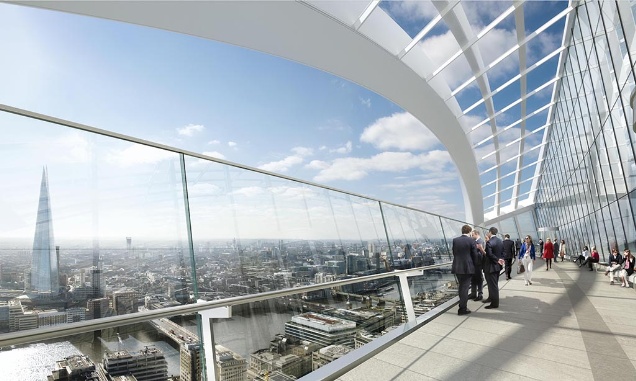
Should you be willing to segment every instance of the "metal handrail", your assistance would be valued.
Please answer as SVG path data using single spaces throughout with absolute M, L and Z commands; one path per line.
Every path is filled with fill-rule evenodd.
M 19 331 L 0 335 L 0 347 L 31 343 L 99 330 L 121 326 L 140 323 L 155 319 L 195 313 L 216 308 L 232 306 L 261 301 L 307 292 L 351 284 L 398 276 L 402 274 L 421 275 L 426 270 L 450 266 L 453 262 L 448 262 L 404 270 L 396 270 L 389 272 L 299 287 L 228 298 L 219 300 L 201 302 L 181 306 L 169 307 L 156 310 L 149 310 L 136 313 L 109 317 L 66 324 L 62 325 L 23 331 Z

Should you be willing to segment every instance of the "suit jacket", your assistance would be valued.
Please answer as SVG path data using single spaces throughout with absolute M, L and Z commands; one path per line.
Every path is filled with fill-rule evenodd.
M 464 235 L 462 235 L 453 239 L 452 248 L 453 257 L 452 268 L 452 273 L 461 275 L 474 274 L 475 272 L 475 267 L 474 263 L 476 263 L 478 259 L 477 247 L 474 239 Z
M 496 272 L 500 272 L 502 267 L 499 263 L 498 264 L 499 259 L 503 259 L 503 243 L 501 239 L 496 236 L 492 236 L 486 244 L 486 254 L 487 262 L 489 266 L 484 266 L 483 271 L 491 273 Z
M 504 259 L 511 259 L 515 257 L 516 253 L 516 247 L 515 242 L 510 239 L 506 239 L 502 241 L 503 245 L 503 253 Z

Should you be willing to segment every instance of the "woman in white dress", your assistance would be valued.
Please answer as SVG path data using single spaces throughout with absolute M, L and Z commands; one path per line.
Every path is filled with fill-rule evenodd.
M 527 286 L 532 284 L 532 276 L 533 264 L 535 260 L 535 248 L 533 244 L 530 236 L 529 235 L 525 237 L 523 244 L 522 242 L 518 260 L 519 259 L 525 268 L 524 277 L 526 287 Z
M 561 240 L 561 242 L 559 248 L 559 256 L 562 260 L 563 263 L 564 259 L 564 258 L 566 254 L 566 245 L 565 240 Z

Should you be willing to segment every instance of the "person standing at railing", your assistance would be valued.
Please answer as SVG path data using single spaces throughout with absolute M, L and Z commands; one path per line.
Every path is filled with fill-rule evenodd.
M 478 261 L 474 263 L 475 267 L 475 272 L 471 279 L 471 290 L 469 298 L 475 301 L 483 300 L 483 286 L 484 278 L 482 274 L 482 269 L 483 257 L 485 254 L 485 243 L 478 230 L 474 228 L 471 233 L 471 236 L 475 241 L 478 251 Z
M 472 312 L 467 308 L 468 296 L 468 290 L 470 286 L 472 276 L 475 272 L 475 264 L 478 259 L 478 251 L 475 241 L 470 235 L 472 228 L 468 225 L 464 225 L 461 229 L 462 235 L 453 239 L 452 247 L 453 259 L 451 272 L 456 275 L 458 282 L 459 304 L 458 315 L 466 315 Z
M 511 279 L 512 261 L 516 254 L 516 247 L 515 242 L 511 240 L 509 234 L 505 234 L 503 242 L 503 253 L 505 264 L 505 269 L 506 279 L 509 280 Z
M 499 293 L 498 282 L 501 269 L 504 264 L 503 251 L 503 243 L 501 239 L 496 236 L 498 229 L 495 227 L 491 227 L 488 232 L 486 238 L 487 238 L 485 254 L 485 265 L 483 265 L 483 269 L 487 282 L 489 295 L 487 300 L 483 300 L 484 303 L 491 302 L 485 309 L 494 309 L 499 307 Z

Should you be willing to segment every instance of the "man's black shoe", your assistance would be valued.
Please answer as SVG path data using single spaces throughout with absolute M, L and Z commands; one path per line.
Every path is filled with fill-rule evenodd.
M 482 303 L 490 303 L 492 302 L 490 298 L 484 300 L 482 300 Z
M 483 296 L 479 296 L 473 299 L 474 301 L 478 301 L 483 300 Z
M 458 311 L 458 315 L 466 315 L 471 313 L 471 311 L 469 310 L 465 310 L 463 311 Z
M 486 309 L 495 309 L 499 307 L 497 306 L 493 306 L 492 304 L 487 306 L 483 307 Z
M 476 295 L 470 295 L 469 294 L 468 299 L 473 300 L 476 298 Z

